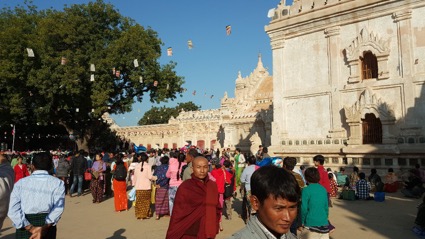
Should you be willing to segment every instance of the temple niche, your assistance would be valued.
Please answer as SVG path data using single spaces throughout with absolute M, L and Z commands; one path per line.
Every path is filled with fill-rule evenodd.
M 104 116 L 118 136 L 124 138 L 137 145 L 143 144 L 148 148 L 156 146 L 167 148 L 174 148 L 183 146 L 187 141 L 191 141 L 192 144 L 204 149 L 230 148 L 234 149 L 238 147 L 245 153 L 254 153 L 257 151 L 251 152 L 251 147 L 258 149 L 258 145 L 261 144 L 268 146 L 271 142 L 271 123 L 273 119 L 273 79 L 267 70 L 263 65 L 261 55 L 259 55 L 256 68 L 245 78 L 239 70 L 235 83 L 235 98 L 230 98 L 226 91 L 221 99 L 221 107 L 218 109 L 213 109 L 196 111 L 182 112 L 175 118 L 171 118 L 167 124 L 123 127 L 118 126 L 108 115 Z
M 272 131 L 270 153 L 276 155 L 297 157 L 299 164 L 312 164 L 312 157 L 317 154 L 324 154 L 328 167 L 355 166 L 366 169 L 375 168 L 382 173 L 389 167 L 400 169 L 412 168 L 417 163 L 425 166 L 425 128 L 422 123 L 425 118 L 425 87 L 425 30 L 423 18 L 425 11 L 425 0 L 404 1 L 392 0 L 387 1 L 373 0 L 298 0 L 289 5 L 283 0 L 275 7 L 270 23 L 264 28 L 271 40 L 271 46 L 273 53 L 273 83 L 274 87 Z

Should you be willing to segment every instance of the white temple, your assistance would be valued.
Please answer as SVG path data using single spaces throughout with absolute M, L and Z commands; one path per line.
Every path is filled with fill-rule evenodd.
M 111 128 L 116 131 L 117 135 L 128 140 L 137 145 L 141 144 L 150 148 L 158 145 L 161 148 L 176 148 L 185 145 L 186 141 L 190 141 L 195 145 L 203 149 L 212 148 L 234 148 L 239 147 L 245 152 L 250 151 L 251 146 L 258 148 L 259 144 L 270 145 L 270 141 L 272 116 L 273 81 L 266 68 L 264 68 L 260 54 L 259 56 L 257 66 L 251 74 L 244 78 L 239 71 L 236 81 L 235 98 L 229 98 L 226 91 L 221 101 L 221 107 L 217 109 L 183 112 L 181 112 L 177 118 L 171 118 L 167 124 L 141 126 L 123 127 L 118 126 L 110 117 L 106 117 L 111 125 Z

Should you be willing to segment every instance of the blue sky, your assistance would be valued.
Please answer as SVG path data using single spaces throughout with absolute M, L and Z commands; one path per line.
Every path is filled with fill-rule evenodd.
M 164 44 L 162 48 L 161 65 L 173 61 L 177 63 L 176 73 L 185 78 L 184 87 L 188 90 L 182 96 L 168 103 L 151 104 L 146 95 L 142 103 L 134 103 L 132 112 L 120 115 L 112 115 L 119 126 L 134 126 L 147 110 L 154 106 L 167 106 L 172 107 L 181 102 L 192 101 L 203 109 L 214 109 L 220 107 L 220 100 L 226 90 L 230 98 L 234 96 L 235 81 L 239 70 L 244 78 L 249 75 L 256 67 L 258 54 L 261 53 L 264 66 L 268 68 L 272 75 L 272 62 L 270 42 L 268 35 L 264 32 L 264 26 L 268 24 L 270 20 L 267 16 L 268 10 L 277 6 L 281 0 L 252 0 L 248 1 L 236 0 L 227 1 L 223 0 L 149 0 L 104 0 L 115 6 L 121 14 L 131 18 L 143 26 L 150 27 L 157 32 Z M 32 0 L 39 9 L 51 8 L 62 9 L 65 4 L 70 5 L 90 2 L 81 0 Z M 22 4 L 25 0 L 0 0 L 0 7 L 11 6 Z M 232 32 L 230 36 L 226 35 L 226 25 L 232 25 Z M 167 47 L 172 47 L 174 56 L 167 56 Z M 189 50 L 187 46 L 188 39 L 193 41 L 193 49 Z M 191 93 L 195 90 L 197 92 L 195 96 Z

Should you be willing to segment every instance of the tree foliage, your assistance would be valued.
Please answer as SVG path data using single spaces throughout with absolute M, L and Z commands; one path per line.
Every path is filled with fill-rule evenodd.
M 188 102 L 180 103 L 175 107 L 152 107 L 150 110 L 146 111 L 142 118 L 139 120 L 138 124 L 140 125 L 163 124 L 169 123 L 168 122 L 171 117 L 172 117 L 176 118 L 182 110 L 183 111 L 193 111 L 200 110 L 201 107 L 196 105 L 191 101 Z
M 93 129 L 104 123 L 100 117 L 105 113 L 122 113 L 131 111 L 132 105 L 135 101 L 142 102 L 144 93 L 149 93 L 150 101 L 157 103 L 175 99 L 182 91 L 183 78 L 177 75 L 174 69 L 177 63 L 171 62 L 162 66 L 158 62 L 163 44 L 154 30 L 141 26 L 131 19 L 123 16 L 112 5 L 99 1 L 66 7 L 61 11 L 51 9 L 39 10 L 33 5 L 19 6 L 13 9 L 5 8 L 0 11 L 0 124 L 17 124 L 38 125 L 58 124 L 64 126 L 68 132 L 77 135 L 83 143 L 89 141 Z M 25 48 L 31 48 L 34 52 L 34 57 L 29 57 Z M 93 73 L 90 68 L 91 63 L 96 67 Z M 136 59 L 139 66 L 134 65 Z

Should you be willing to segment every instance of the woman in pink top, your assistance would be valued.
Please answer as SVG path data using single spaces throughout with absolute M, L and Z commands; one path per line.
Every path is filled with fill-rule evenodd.
M 141 162 L 136 167 L 134 171 L 134 178 L 133 185 L 136 191 L 136 197 L 135 214 L 137 219 L 149 219 L 150 217 L 151 188 L 151 180 L 156 180 L 156 177 L 152 173 L 151 167 L 148 163 L 148 157 L 146 153 L 142 153 L 140 159 L 141 157 Z
M 184 165 L 185 166 L 186 166 L 186 162 L 184 162 L 186 156 L 182 153 L 176 152 L 171 152 L 170 154 L 169 167 L 167 171 L 166 176 L 168 178 L 170 178 L 168 196 L 169 194 L 169 209 L 170 215 L 171 217 L 174 201 L 174 200 L 178 187 L 183 181 L 181 177 L 181 173 Z

